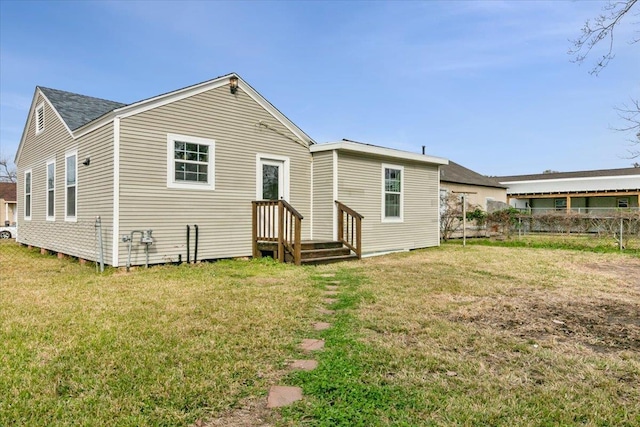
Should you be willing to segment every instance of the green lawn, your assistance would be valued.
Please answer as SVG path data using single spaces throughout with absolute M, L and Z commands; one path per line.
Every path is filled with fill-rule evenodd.
M 264 425 L 280 426 L 565 425 L 640 425 L 640 258 L 623 254 L 541 249 L 446 245 L 442 247 L 319 267 L 294 267 L 263 260 L 222 262 L 192 266 L 162 266 L 125 273 L 111 270 L 100 276 L 93 267 L 38 254 L 7 241 L 0 246 L 0 425 L 242 425 L 264 419 Z M 286 362 L 303 357 L 296 348 L 302 338 L 325 338 L 326 348 L 315 355 L 319 368 L 309 372 L 288 372 Z M 269 385 L 301 385 L 306 398 L 282 410 L 267 411 L 263 408 Z M 332 329 L 316 333 L 310 325 L 315 321 L 329 319 L 316 311 L 322 304 L 322 288 L 329 279 L 341 281 Z M 336 273 L 335 278 L 323 278 L 323 273 Z

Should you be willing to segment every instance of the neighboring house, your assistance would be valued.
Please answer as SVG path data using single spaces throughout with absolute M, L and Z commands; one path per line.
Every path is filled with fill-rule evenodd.
M 0 182 L 0 226 L 12 226 L 16 224 L 17 220 L 17 210 L 16 183 L 4 182 Z
M 638 210 L 640 190 L 640 167 L 629 168 L 568 172 L 558 172 L 528 175 L 508 176 L 496 177 L 498 181 L 508 187 L 507 192 L 510 205 L 520 209 L 525 209 L 535 213 L 554 211 L 586 213 L 602 213 L 620 209 L 629 210 Z
M 447 160 L 346 141 L 320 146 L 236 74 L 231 74 L 128 105 L 37 86 L 16 158 L 18 170 L 18 206 L 19 242 L 88 260 L 97 260 L 101 252 L 106 265 L 145 264 L 147 256 L 150 264 L 180 261 L 197 250 L 198 260 L 256 255 L 256 239 L 286 245 L 292 211 L 296 213 L 296 232 L 303 240 L 339 238 L 337 229 L 355 231 L 344 221 L 338 225 L 338 216 L 346 209 L 337 200 L 363 216 L 360 252 L 367 253 L 438 245 L 438 169 Z M 275 225 L 277 236 L 264 229 Z M 255 200 L 277 200 L 258 205 Z M 263 206 L 275 206 L 275 210 L 263 210 Z
M 494 178 L 485 176 L 478 173 L 452 161 L 447 165 L 441 166 L 440 171 L 440 180 L 441 192 L 446 194 L 453 193 L 465 194 L 468 205 L 480 207 L 483 211 L 492 211 L 506 206 L 507 198 L 507 194 L 506 187 L 500 183 Z

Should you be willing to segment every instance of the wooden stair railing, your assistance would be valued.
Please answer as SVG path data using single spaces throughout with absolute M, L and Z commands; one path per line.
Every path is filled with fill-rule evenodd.
M 359 259 L 361 259 L 362 253 L 361 233 L 363 216 L 354 210 L 345 205 L 339 201 L 335 201 L 338 210 L 337 235 L 339 241 L 354 252 Z
M 287 202 L 283 200 L 252 201 L 252 226 L 253 254 L 254 258 L 260 257 L 260 251 L 258 247 L 258 242 L 263 241 L 277 242 L 277 257 L 280 262 L 285 262 L 285 251 L 292 255 L 295 265 L 301 265 L 301 224 L 303 217 L 296 209 Z

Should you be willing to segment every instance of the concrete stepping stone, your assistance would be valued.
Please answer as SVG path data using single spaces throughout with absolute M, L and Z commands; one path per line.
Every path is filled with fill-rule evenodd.
M 331 324 L 326 322 L 318 322 L 313 325 L 313 326 L 315 330 L 320 331 L 328 329 L 331 327 Z
M 324 303 L 329 304 L 333 304 L 337 302 L 337 299 L 335 298 L 324 298 L 323 301 Z
M 289 368 L 292 369 L 302 370 L 309 371 L 313 370 L 318 367 L 318 362 L 315 360 L 294 360 L 290 363 Z
M 326 278 L 330 278 L 335 277 L 335 273 L 322 273 L 324 274 L 320 274 L 319 277 Z
M 320 350 L 324 348 L 324 344 L 325 344 L 324 340 L 318 339 L 303 339 L 301 345 L 300 343 L 300 347 L 303 351 L 307 352 Z
M 267 408 L 275 408 L 289 405 L 297 401 L 302 399 L 302 389 L 298 387 L 284 386 L 272 386 L 269 390 L 267 402 Z
M 327 315 L 331 315 L 335 314 L 335 310 L 328 309 L 324 308 L 319 308 L 318 311 L 320 314 Z
M 325 288 L 327 291 L 333 291 L 338 290 L 338 286 L 333 285 L 329 285 L 325 286 Z
M 339 291 L 333 290 L 328 290 L 324 292 L 324 295 L 329 296 L 334 296 L 339 294 Z

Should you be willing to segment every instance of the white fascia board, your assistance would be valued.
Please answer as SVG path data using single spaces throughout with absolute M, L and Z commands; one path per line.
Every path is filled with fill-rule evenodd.
M 312 145 L 310 148 L 311 153 L 334 150 L 341 150 L 368 154 L 381 156 L 398 159 L 415 161 L 435 165 L 445 165 L 449 164 L 449 160 L 439 157 L 431 156 L 383 147 L 375 146 L 347 141 L 341 141 L 337 142 L 327 143 Z
M 640 180 L 640 173 L 637 175 L 619 175 L 592 177 L 559 178 L 551 179 L 524 180 L 518 181 L 500 181 L 500 184 L 506 185 L 515 184 L 528 184 L 543 183 L 566 182 L 593 181 L 598 180 L 632 179 L 636 179 Z
M 238 77 L 238 86 L 256 102 L 266 110 L 284 126 L 295 135 L 306 145 L 312 145 L 316 142 L 294 124 L 267 100 L 235 73 L 232 73 L 221 77 L 151 98 L 126 106 L 117 109 L 96 122 L 92 122 L 84 127 L 77 130 L 78 133 L 85 134 L 92 131 L 113 119 L 116 115 L 121 118 L 125 118 L 134 115 L 172 103 L 217 88 L 228 85 L 231 77 Z

